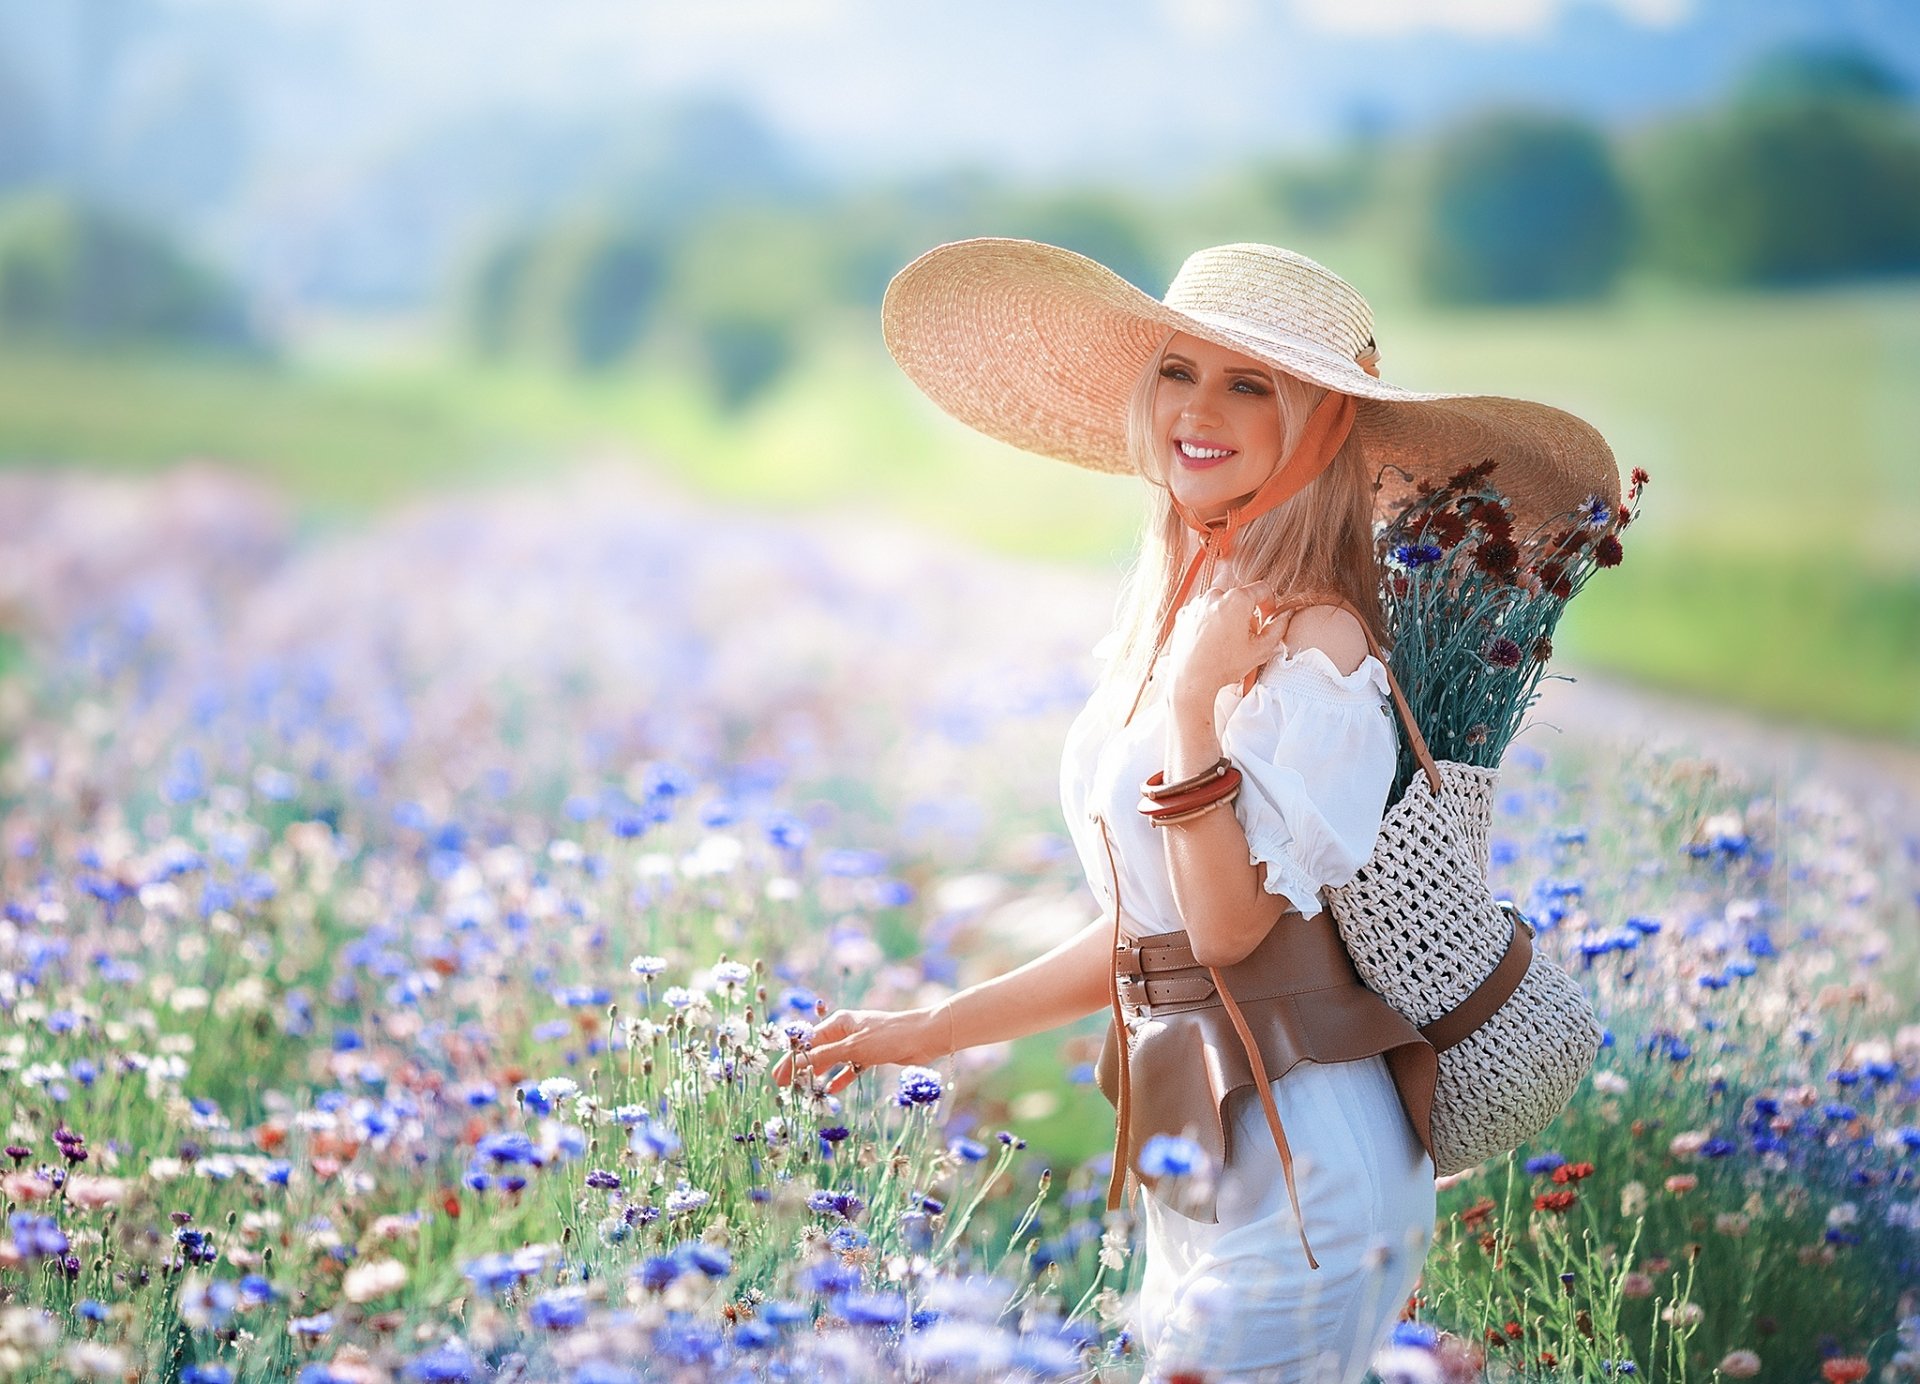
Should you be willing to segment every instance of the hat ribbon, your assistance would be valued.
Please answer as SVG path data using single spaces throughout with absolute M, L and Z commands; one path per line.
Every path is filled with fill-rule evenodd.
M 1331 389 L 1310 415 L 1305 431 L 1285 462 L 1276 468 L 1245 502 L 1229 508 L 1224 515 L 1204 520 L 1178 498 L 1169 494 L 1174 508 L 1186 524 L 1201 534 L 1201 545 L 1190 560 L 1157 633 L 1147 669 L 1123 724 L 1130 723 L 1152 674 L 1153 665 L 1168 638 L 1178 614 L 1192 592 L 1204 566 L 1210 578 L 1218 563 L 1232 556 L 1245 525 L 1293 497 L 1329 466 L 1352 429 L 1356 413 L 1355 396 Z M 1243 696 L 1256 675 L 1250 671 L 1242 685 Z

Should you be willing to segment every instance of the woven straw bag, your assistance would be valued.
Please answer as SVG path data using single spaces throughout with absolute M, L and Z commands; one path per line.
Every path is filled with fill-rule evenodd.
M 1532 945 L 1534 929 L 1515 907 L 1493 897 L 1488 880 L 1490 811 L 1499 770 L 1433 758 L 1371 630 L 1362 619 L 1370 650 L 1386 669 L 1392 695 L 1421 771 L 1385 815 L 1373 852 L 1349 883 L 1322 891 L 1361 980 L 1435 1044 L 1439 1071 L 1431 1111 L 1431 1148 L 1437 1174 L 1445 1176 L 1504 1154 L 1544 1129 L 1564 1108 L 1596 1057 L 1603 1036 L 1590 1001 L 1576 979 Z M 1327 603 L 1353 608 L 1338 596 L 1290 597 L 1278 610 Z

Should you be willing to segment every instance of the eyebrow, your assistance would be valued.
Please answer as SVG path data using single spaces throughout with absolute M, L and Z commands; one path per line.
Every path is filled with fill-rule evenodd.
M 1241 375 L 1254 377 L 1272 383 L 1271 373 L 1260 368 L 1239 367 L 1227 367 L 1224 372 L 1231 375 Z M 1177 353 L 1168 353 L 1162 357 L 1162 364 L 1177 363 L 1191 366 L 1195 364 L 1192 360 Z

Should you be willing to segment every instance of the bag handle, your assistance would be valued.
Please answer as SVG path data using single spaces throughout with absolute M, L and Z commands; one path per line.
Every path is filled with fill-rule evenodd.
M 1433 797 L 1438 798 L 1442 790 L 1441 777 L 1426 741 L 1411 712 L 1401 687 L 1368 622 L 1346 598 L 1336 592 L 1293 594 L 1278 602 L 1271 612 L 1272 616 L 1291 615 L 1304 607 L 1323 604 L 1337 605 L 1355 615 L 1362 627 L 1370 653 L 1380 661 L 1386 673 L 1393 701 L 1397 707 L 1416 759 L 1427 777 Z M 1264 668 L 1264 662 L 1247 674 L 1241 685 L 1242 696 L 1249 692 Z

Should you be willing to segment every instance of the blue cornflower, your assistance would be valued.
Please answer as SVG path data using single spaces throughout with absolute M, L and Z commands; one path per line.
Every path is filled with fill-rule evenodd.
M 529 1136 L 521 1131 L 494 1131 L 481 1137 L 476 1144 L 476 1154 L 501 1164 L 524 1163 L 537 1165 L 539 1161 L 538 1151 Z
M 577 1287 L 557 1288 L 536 1298 L 529 1308 L 529 1318 L 536 1327 L 547 1330 L 568 1330 L 584 1324 L 587 1314 L 588 1303 L 584 1289 Z
M 839 1315 L 853 1325 L 895 1326 L 904 1321 L 906 1316 L 906 1300 L 898 1293 L 884 1291 L 871 1293 L 848 1293 L 834 1304 Z
M 900 1072 L 896 1103 L 906 1107 L 932 1105 L 942 1097 L 943 1087 L 939 1073 L 929 1068 L 918 1066 L 907 1066 Z
M 1399 1321 L 1395 1326 L 1389 1341 L 1393 1345 L 1432 1349 L 1438 1344 L 1438 1334 L 1437 1329 L 1428 1324 L 1414 1321 Z
M 463 1346 L 454 1341 L 449 1340 L 408 1362 L 400 1371 L 406 1379 L 427 1384 L 462 1384 L 477 1377 L 475 1363 Z
M 821 1258 L 801 1270 L 796 1281 L 803 1290 L 819 1295 L 831 1295 L 851 1291 L 860 1282 L 858 1271 L 835 1258 Z
M 641 1156 L 656 1159 L 669 1158 L 682 1148 L 681 1140 L 672 1126 L 649 1116 L 634 1126 L 629 1136 L 630 1149 Z
M 1141 1152 L 1140 1165 L 1143 1172 L 1152 1177 L 1178 1178 L 1193 1175 L 1205 1162 L 1205 1153 L 1197 1143 L 1183 1137 L 1164 1134 L 1156 1134 L 1148 1139 Z
M 686 1265 L 712 1279 L 717 1279 L 726 1276 L 732 1269 L 731 1255 L 725 1248 L 696 1240 L 688 1240 L 678 1247 L 676 1253 Z
M 734 1342 L 740 1349 L 750 1351 L 769 1349 L 778 1344 L 781 1338 L 778 1328 L 756 1319 L 749 1319 L 735 1327 Z
M 657 1292 L 663 1290 L 679 1277 L 683 1270 L 682 1264 L 673 1256 L 652 1256 L 631 1271 L 646 1289 Z
M 69 1249 L 69 1240 L 53 1217 L 36 1215 L 16 1210 L 11 1216 L 9 1222 L 16 1251 L 26 1258 L 47 1257 L 63 1254 Z
M 1530 1175 L 1548 1174 L 1567 1163 L 1565 1157 L 1557 1152 L 1548 1152 L 1529 1158 L 1525 1164 L 1525 1171 Z

